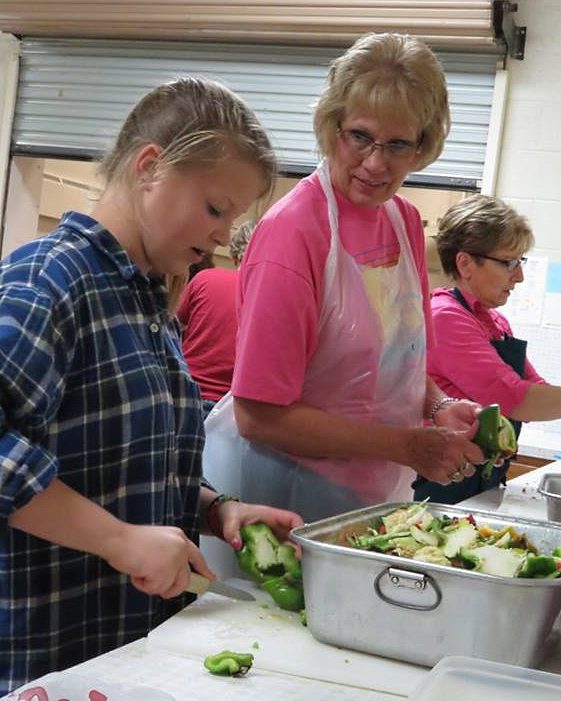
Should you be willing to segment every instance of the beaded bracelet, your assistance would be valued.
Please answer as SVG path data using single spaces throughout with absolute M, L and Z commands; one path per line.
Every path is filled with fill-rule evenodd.
M 239 498 L 229 494 L 220 494 L 211 500 L 207 507 L 207 525 L 211 533 L 220 538 L 222 538 L 222 534 L 220 533 L 217 518 L 217 510 L 219 506 L 227 502 L 232 501 L 239 502 Z
M 429 412 L 428 417 L 428 421 L 433 423 L 437 412 L 443 407 L 448 404 L 457 402 L 459 400 L 455 398 L 444 396 L 446 397 L 441 397 L 438 401 L 434 403 Z

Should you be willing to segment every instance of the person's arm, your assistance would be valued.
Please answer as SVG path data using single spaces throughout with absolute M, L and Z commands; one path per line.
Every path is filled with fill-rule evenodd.
M 11 514 L 7 525 L 61 546 L 97 555 L 118 571 L 130 576 L 135 587 L 147 594 L 158 594 L 166 598 L 176 596 L 185 590 L 189 580 L 189 570 L 193 569 L 210 578 L 215 578 L 197 547 L 186 536 L 181 529 L 173 527 L 129 524 L 120 520 L 103 508 L 67 486 L 57 478 L 46 489 L 31 499 L 27 504 Z
M 470 430 L 477 421 L 477 415 L 482 406 L 468 399 L 459 399 L 447 396 L 427 374 L 426 383 L 426 388 L 424 418 L 432 422 L 436 425 L 450 428 L 459 431 Z
M 242 544 L 240 533 L 241 526 L 251 523 L 263 522 L 269 525 L 281 541 L 287 540 L 291 529 L 303 524 L 302 518 L 294 512 L 262 505 L 245 503 L 235 500 L 217 501 L 218 493 L 204 488 L 201 490 L 200 509 L 201 521 L 204 525 L 201 532 L 219 537 L 226 541 L 235 549 L 239 549 Z M 211 525 L 209 517 L 209 504 L 213 510 Z
M 529 386 L 523 400 L 509 411 L 509 417 L 516 420 L 523 421 L 544 421 L 557 419 L 561 418 L 561 387 L 559 386 L 538 383 L 534 383 Z
M 2 288 L 0 324 L 0 459 L 0 513 L 1 523 L 59 545 L 98 555 L 119 571 L 131 576 L 133 584 L 143 592 L 160 594 L 165 597 L 177 595 L 188 581 L 189 562 L 203 573 L 210 572 L 196 546 L 188 540 L 180 529 L 155 526 L 137 526 L 122 522 L 98 505 L 71 489 L 57 478 L 58 458 L 46 449 L 38 437 L 34 443 L 24 431 L 28 424 L 34 425 L 37 436 L 41 420 L 46 425 L 49 416 L 56 416 L 65 389 L 69 363 L 73 356 L 76 333 L 72 295 L 53 293 L 60 288 L 48 282 L 48 272 L 41 266 L 41 279 L 29 284 L 7 284 Z M 32 270 L 35 262 L 31 254 L 25 262 Z M 21 276 L 25 279 L 25 271 L 20 263 Z
M 441 378 L 445 378 L 467 396 L 471 397 L 483 405 L 499 402 L 503 414 L 518 421 L 543 421 L 561 418 L 561 387 L 547 384 L 535 371 L 530 363 L 526 363 L 528 377 L 522 378 L 500 358 L 483 333 L 476 319 L 469 313 L 452 308 L 435 315 L 434 320 L 438 345 L 429 352 L 429 370 Z
M 479 462 L 483 459 L 480 449 L 469 440 L 475 435 L 476 426 L 464 433 L 445 428 L 406 428 L 361 422 L 354 419 L 333 415 L 322 410 L 300 404 L 281 406 L 234 397 L 235 417 L 240 434 L 248 440 L 268 445 L 278 450 L 298 456 L 318 458 L 340 458 L 386 459 L 410 466 L 428 479 L 444 483 L 449 482 L 450 469 L 468 462 Z

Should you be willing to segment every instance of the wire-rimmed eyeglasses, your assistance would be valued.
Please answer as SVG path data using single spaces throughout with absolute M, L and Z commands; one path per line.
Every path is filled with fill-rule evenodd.
M 476 254 L 476 257 L 484 259 L 493 261 L 501 264 L 505 267 L 507 271 L 511 273 L 515 271 L 518 267 L 522 266 L 526 263 L 527 259 L 526 257 L 522 257 L 511 259 L 503 259 L 491 256 L 479 254 Z
M 345 129 L 339 128 L 338 133 L 348 148 L 355 153 L 357 157 L 364 159 L 368 157 L 377 149 L 380 151 L 381 155 L 389 159 L 399 161 L 408 159 L 414 154 L 418 153 L 420 149 L 420 144 L 412 141 L 401 139 L 392 140 L 384 143 L 375 141 L 368 133 L 359 129 Z

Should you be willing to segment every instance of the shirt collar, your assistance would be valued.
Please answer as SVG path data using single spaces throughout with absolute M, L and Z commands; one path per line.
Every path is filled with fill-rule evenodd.
M 114 236 L 98 222 L 90 216 L 72 211 L 63 213 L 61 220 L 61 226 L 72 229 L 87 238 L 95 248 L 112 261 L 124 279 L 129 280 L 133 277 L 139 275 L 146 279 L 148 278 L 133 261 Z

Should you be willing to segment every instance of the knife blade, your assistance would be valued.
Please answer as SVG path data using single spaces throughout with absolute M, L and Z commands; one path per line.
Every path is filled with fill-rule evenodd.
M 191 572 L 190 577 L 190 581 L 185 591 L 196 594 L 201 595 L 208 591 L 230 598 L 243 601 L 255 601 L 255 597 L 251 593 L 244 590 L 224 583 L 216 580 L 211 580 L 195 572 Z

